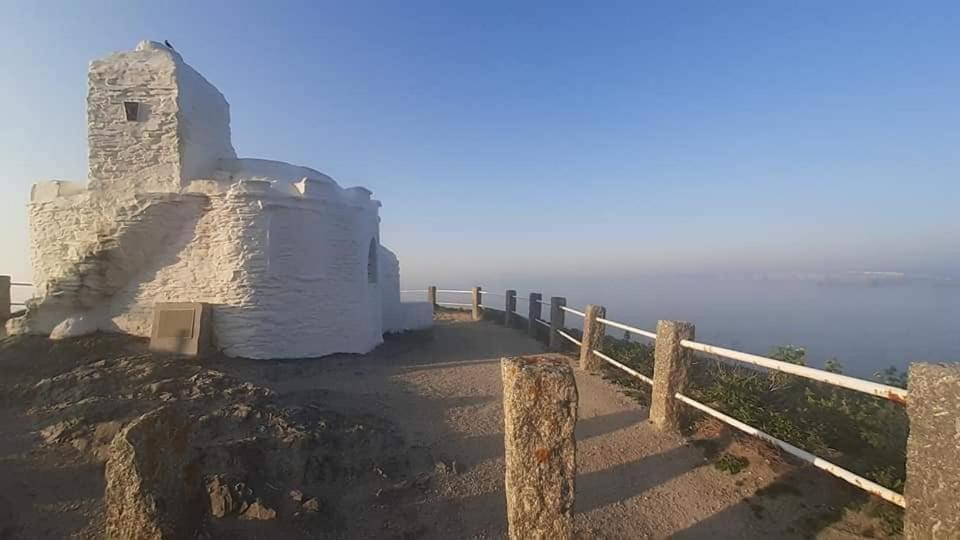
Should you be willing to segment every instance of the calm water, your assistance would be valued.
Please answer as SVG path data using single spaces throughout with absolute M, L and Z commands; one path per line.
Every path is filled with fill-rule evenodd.
M 846 373 L 866 377 L 888 366 L 906 368 L 911 361 L 960 361 L 960 287 L 950 287 L 927 282 L 912 282 L 871 287 L 864 285 L 821 285 L 811 281 L 753 280 L 742 278 L 718 278 L 672 277 L 622 280 L 540 279 L 537 290 L 549 295 L 566 296 L 571 307 L 595 303 L 607 306 L 609 318 L 653 331 L 657 319 L 680 319 L 696 323 L 697 340 L 763 355 L 778 345 L 806 346 L 809 365 L 820 367 L 826 359 L 835 357 L 840 360 Z M 530 291 L 517 281 L 508 285 L 524 297 Z M 492 282 L 485 289 L 499 292 L 508 287 Z M 502 300 L 488 297 L 487 304 L 502 306 Z M 526 311 L 526 302 L 519 302 L 518 311 Z

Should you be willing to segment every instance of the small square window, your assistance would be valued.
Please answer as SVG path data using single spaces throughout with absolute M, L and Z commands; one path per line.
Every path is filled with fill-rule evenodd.
M 126 118 L 127 121 L 138 121 L 139 117 L 140 103 L 136 102 L 125 101 L 124 106 Z

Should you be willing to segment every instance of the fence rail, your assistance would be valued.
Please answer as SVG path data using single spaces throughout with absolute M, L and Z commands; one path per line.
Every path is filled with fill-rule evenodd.
M 591 307 L 582 310 L 566 306 L 566 298 L 555 297 L 556 305 L 531 292 L 531 298 L 540 306 L 531 306 L 530 331 L 537 325 L 549 328 L 551 348 L 565 341 L 580 349 L 581 365 L 591 356 L 598 358 L 607 364 L 653 387 L 662 384 L 658 375 L 650 377 L 628 366 L 598 349 L 599 341 L 595 336 L 603 337 L 602 327 L 615 328 L 654 340 L 659 345 L 657 333 L 607 318 L 603 306 Z M 692 339 L 679 339 L 679 346 L 672 354 L 680 354 L 680 349 L 698 352 L 766 369 L 782 372 L 904 404 L 910 395 L 906 389 L 895 387 L 757 355 L 698 342 Z M 668 400 L 676 400 L 733 427 L 742 432 L 766 441 L 793 456 L 868 492 L 901 507 L 907 506 L 903 495 L 745 423 L 677 391 L 659 392 Z M 566 312 L 584 319 L 583 326 L 584 338 L 579 340 L 567 331 L 563 316 Z M 472 304 L 441 302 L 436 304 L 474 308 L 475 315 L 484 307 L 478 303 L 482 294 L 495 294 L 477 289 Z M 539 317 L 541 306 L 552 306 L 550 322 Z M 437 290 L 436 292 L 467 294 L 474 292 L 467 290 Z M 657 352 L 654 371 L 664 369 Z M 530 300 L 511 291 L 505 297 L 513 295 L 518 300 Z M 515 310 L 515 306 L 505 306 L 503 310 Z
M 678 393 L 673 396 L 680 401 L 746 433 L 761 439 L 776 446 L 790 454 L 847 482 L 884 499 L 903 508 L 907 505 L 904 496 L 804 450 L 779 439 L 756 428 L 733 418 L 685 395 Z
M 25 281 L 12 281 L 10 276 L 0 276 L 0 326 L 2 326 L 3 322 L 12 315 L 12 307 L 25 307 L 27 303 L 19 301 L 12 301 L 11 294 L 11 290 L 15 287 L 24 288 L 33 287 L 33 284 Z
M 560 309 L 566 312 L 585 318 L 586 316 L 587 315 L 583 312 L 566 306 L 560 306 Z
M 621 323 L 603 318 L 597 318 L 597 322 L 609 326 L 634 333 L 651 339 L 656 340 L 656 333 L 652 332 Z
M 814 368 L 789 363 L 757 355 L 742 352 L 683 339 L 680 343 L 683 347 L 733 360 L 795 375 L 868 394 L 905 404 L 908 393 L 906 389 L 890 386 Z

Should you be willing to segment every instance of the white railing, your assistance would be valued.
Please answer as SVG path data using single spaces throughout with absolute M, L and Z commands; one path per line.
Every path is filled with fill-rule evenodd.
M 566 306 L 560 306 L 560 309 L 566 312 L 585 318 L 586 316 L 585 312 L 582 312 L 572 308 L 570 308 Z
M 679 393 L 674 398 L 748 434 L 759 438 L 780 448 L 790 454 L 847 482 L 901 507 L 906 507 L 904 496 L 804 450 L 790 444 L 760 430 L 733 418 L 719 411 Z
M 795 375 L 905 404 L 908 394 L 907 390 L 804 366 L 688 340 L 681 340 L 681 346 L 688 349 Z M 901 507 L 905 507 L 905 500 L 903 495 L 795 446 L 682 394 L 676 393 L 676 399 L 741 431 L 765 441 L 806 462 L 832 475 Z M 592 353 L 614 367 L 652 386 L 654 380 L 596 349 L 591 349 Z M 656 333 L 615 321 L 598 317 L 595 322 L 657 340 Z M 582 347 L 582 342 L 560 329 L 555 329 L 558 334 L 575 345 Z M 561 310 L 585 317 L 585 313 L 562 305 Z M 550 326 L 547 322 L 537 320 L 542 324 Z
M 898 402 L 905 403 L 908 393 L 906 389 L 881 384 L 835 373 L 781 361 L 765 357 L 696 342 L 689 340 L 682 340 L 680 345 L 686 348 L 722 357 L 729 359 L 795 375 L 868 394 Z
M 601 352 L 593 348 L 591 352 L 615 367 L 639 379 L 649 385 L 653 385 L 653 380 L 639 372 L 621 363 Z
M 10 281 L 9 283 L 10 287 L 33 287 L 33 284 L 28 282 Z M 26 306 L 26 302 L 18 302 L 10 301 L 9 304 L 11 306 Z
M 637 334 L 652 339 L 657 339 L 657 334 L 641 328 L 639 328 L 600 317 L 597 317 L 597 322 L 609 326 Z
M 562 330 L 557 329 L 557 332 L 559 335 L 578 346 L 580 346 L 582 342 L 574 338 L 567 333 Z

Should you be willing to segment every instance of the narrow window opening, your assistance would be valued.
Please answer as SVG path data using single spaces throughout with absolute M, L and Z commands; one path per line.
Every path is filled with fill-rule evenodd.
M 372 238 L 370 242 L 368 254 L 368 264 L 367 266 L 368 282 L 372 284 L 377 283 L 378 279 L 378 272 L 377 249 L 378 247 L 376 238 Z
M 124 106 L 126 118 L 127 121 L 138 121 L 139 119 L 140 103 L 138 102 L 125 101 Z

